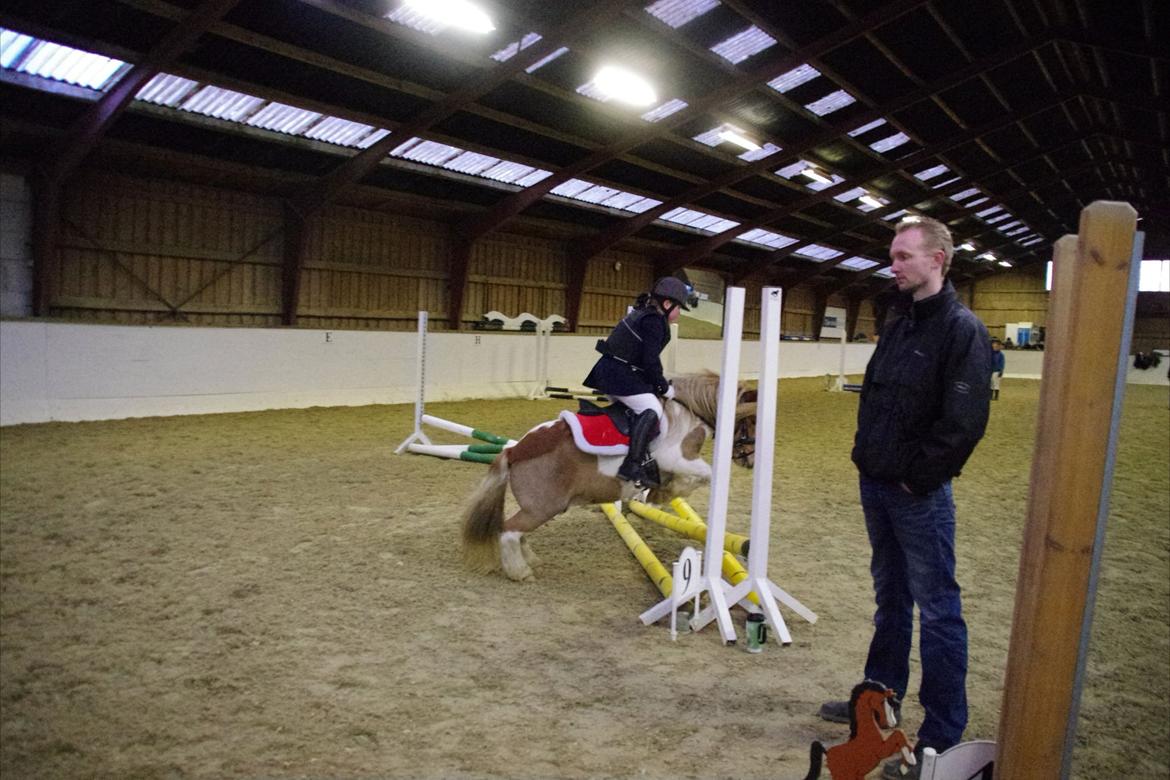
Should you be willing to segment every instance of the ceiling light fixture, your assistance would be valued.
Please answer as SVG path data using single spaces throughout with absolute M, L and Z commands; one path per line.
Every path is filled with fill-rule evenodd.
M 485 11 L 468 0 L 405 0 L 404 4 L 416 12 L 443 24 L 474 33 L 485 34 L 496 30 L 495 25 Z
M 800 176 L 801 174 L 814 181 L 825 184 L 832 184 L 832 179 L 822 173 L 812 166 L 809 166 L 800 172 Z
M 629 70 L 618 66 L 608 65 L 602 67 L 593 78 L 593 83 L 597 89 L 610 99 L 636 106 L 648 106 L 657 102 L 658 98 L 652 86 L 645 79 Z
M 1001 260 L 997 262 L 1001 266 L 1010 268 L 1012 265 L 1009 261 L 1005 260 Z
M 958 249 L 966 251 L 975 251 L 976 247 L 969 242 L 964 242 L 958 246 Z
M 727 125 L 720 131 L 719 136 L 722 140 L 732 143 L 748 151 L 754 151 L 759 150 L 761 146 L 746 136 L 742 130 L 731 125 Z
M 989 261 L 995 261 L 997 258 L 993 253 L 989 252 L 985 252 L 985 253 L 978 255 L 977 259 L 985 259 Z
M 858 198 L 861 202 L 874 208 L 881 208 L 885 206 L 885 204 L 873 195 L 867 193 L 862 195 Z

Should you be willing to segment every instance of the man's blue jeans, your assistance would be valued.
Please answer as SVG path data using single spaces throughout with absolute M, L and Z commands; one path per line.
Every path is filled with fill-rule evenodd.
M 871 570 L 875 593 L 874 633 L 865 667 L 865 677 L 882 682 L 904 699 L 907 690 L 915 603 L 919 607 L 922 678 L 919 697 L 926 714 L 918 733 L 919 743 L 942 751 L 960 742 L 968 717 L 965 682 L 967 669 L 967 629 L 961 613 L 960 587 L 955 579 L 955 514 L 950 481 L 925 496 L 912 495 L 896 483 L 874 480 L 863 475 L 860 479 L 861 501 L 872 550 Z

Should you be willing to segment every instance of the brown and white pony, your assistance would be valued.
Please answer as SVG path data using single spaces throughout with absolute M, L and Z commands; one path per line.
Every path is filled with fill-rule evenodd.
M 532 580 L 535 559 L 524 536 L 573 505 L 627 500 L 639 492 L 636 486 L 615 476 L 624 456 L 588 454 L 577 448 L 568 425 L 561 419 L 539 424 L 496 458 L 483 481 L 470 496 L 462 519 L 463 560 L 470 569 L 485 573 L 501 568 L 508 577 L 516 581 Z M 700 457 L 702 446 L 715 426 L 719 378 L 711 373 L 681 376 L 674 379 L 675 398 L 664 403 L 666 430 L 652 441 L 649 451 L 658 464 L 662 484 L 648 497 L 652 503 L 686 495 L 711 479 L 711 466 Z M 746 391 L 740 386 L 737 395 L 735 441 L 732 456 L 734 462 L 749 469 L 754 462 L 755 391 Z M 504 520 L 505 494 L 509 485 L 520 509 Z

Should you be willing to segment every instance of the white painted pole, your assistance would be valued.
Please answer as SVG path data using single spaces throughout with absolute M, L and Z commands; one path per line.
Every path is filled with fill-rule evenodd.
M 395 449 L 395 454 L 400 454 L 407 449 L 408 445 L 414 442 L 420 442 L 427 445 L 431 443 L 422 430 L 422 419 L 424 415 L 425 395 L 426 339 L 428 324 L 428 312 L 423 310 L 418 312 L 417 361 L 417 372 L 416 376 L 417 390 L 414 418 L 414 431 Z

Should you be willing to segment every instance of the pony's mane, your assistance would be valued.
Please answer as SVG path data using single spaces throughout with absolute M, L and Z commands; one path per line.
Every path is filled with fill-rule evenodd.
M 700 373 L 683 375 L 673 378 L 672 383 L 675 390 L 675 398 L 713 429 L 717 418 L 718 393 L 720 377 L 715 373 L 708 370 Z M 755 403 L 742 403 L 737 405 L 735 417 L 739 420 L 755 413 Z

